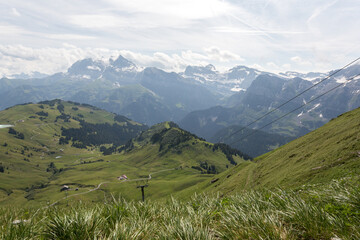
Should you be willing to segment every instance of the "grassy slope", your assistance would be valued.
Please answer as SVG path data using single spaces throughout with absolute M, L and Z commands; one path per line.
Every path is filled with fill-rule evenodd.
M 69 207 L 61 206 L 48 209 L 0 208 L 0 239 L 135 239 L 225 239 L 284 239 L 288 240 L 303 239 L 323 240 L 338 239 L 360 239 L 360 208 L 359 203 L 360 195 L 358 178 L 351 180 L 347 178 L 340 181 L 333 181 L 320 187 L 308 186 L 300 191 L 269 190 L 249 191 L 239 194 L 223 197 L 204 195 L 196 195 L 184 203 L 172 198 L 167 201 L 149 201 L 145 202 L 107 199 L 107 204 L 77 204 Z
M 360 174 L 360 107 L 350 112 L 346 113 L 331 121 L 322 127 L 273 151 L 256 158 L 254 162 L 245 162 L 214 177 L 219 179 L 216 183 L 204 182 L 186 190 L 178 195 L 184 197 L 200 191 L 230 193 L 241 191 L 245 189 L 251 189 L 264 187 L 269 188 L 273 188 L 279 186 L 287 188 L 294 188 L 299 187 L 305 183 L 309 184 L 324 183 L 328 182 L 332 179 L 336 179 L 348 176 L 356 176 Z
M 79 122 L 72 119 L 69 123 L 62 120 L 55 121 L 56 116 L 61 115 L 56 106 L 50 106 L 43 103 L 44 109 L 40 109 L 40 104 L 18 105 L 0 113 L 0 124 L 13 124 L 15 130 L 24 134 L 25 139 L 21 140 L 8 133 L 8 128 L 0 129 L 0 161 L 5 168 L 5 172 L 0 174 L 0 205 L 24 206 L 41 205 L 46 205 L 66 196 L 65 192 L 60 192 L 60 186 L 67 183 L 71 188 L 68 195 L 86 192 L 97 187 L 100 182 L 107 182 L 96 191 L 70 198 L 68 201 L 104 201 L 113 195 L 121 195 L 127 199 L 141 199 L 141 193 L 136 187 L 139 182 L 120 182 L 115 178 L 125 173 L 130 179 L 147 178 L 149 174 L 160 170 L 177 168 L 182 165 L 180 169 L 154 174 L 146 190 L 146 196 L 154 199 L 168 196 L 177 191 L 182 190 L 206 179 L 210 179 L 214 175 L 202 174 L 190 166 L 195 166 L 204 161 L 216 165 L 218 171 L 226 170 L 226 165 L 230 165 L 224 154 L 219 150 L 213 151 L 209 148 L 210 144 L 194 138 L 179 144 L 175 150 L 170 148 L 166 151 L 159 152 L 159 143 L 150 144 L 146 139 L 152 136 L 151 130 L 144 134 L 145 138 L 142 142 L 134 142 L 135 148 L 130 151 L 107 156 L 103 156 L 97 147 L 79 149 L 66 145 L 59 145 L 58 140 L 61 133 L 61 127 L 69 128 L 80 127 Z M 76 106 L 72 103 L 62 102 L 65 107 L 65 113 L 74 116 L 83 115 L 86 122 L 94 123 L 114 123 L 114 114 L 102 110 L 90 108 L 86 106 Z M 46 170 L 52 161 L 58 169 L 63 168 L 63 171 L 54 175 Z M 49 116 L 41 121 L 35 113 L 41 111 L 48 112 Z M 182 130 L 173 127 L 170 132 L 177 132 L 182 135 Z M 169 124 L 165 123 L 159 128 L 170 128 Z M 240 158 L 236 156 L 235 161 L 242 162 Z M 93 162 L 102 158 L 103 162 Z M 93 163 L 80 164 L 85 161 Z M 127 124 L 138 124 L 131 121 Z M 79 110 L 72 110 L 75 106 Z M 28 118 L 35 115 L 37 118 Z M 6 142 L 8 146 L 2 146 Z M 80 189 L 75 192 L 75 188 Z

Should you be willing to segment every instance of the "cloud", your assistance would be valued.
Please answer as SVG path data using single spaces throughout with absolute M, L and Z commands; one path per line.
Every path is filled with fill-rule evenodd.
M 114 27 L 125 26 L 127 25 L 125 20 L 121 21 L 119 17 L 117 17 L 109 15 L 73 15 L 72 17 L 71 15 L 69 19 L 70 23 L 71 23 L 84 28 L 105 28 Z
M 9 65 L 3 61 L 11 70 L 1 70 L 2 72 L 11 71 L 22 71 L 19 62 L 22 58 L 24 71 L 32 66 L 38 68 L 42 66 L 35 64 L 40 56 L 63 66 L 69 65 L 63 59 L 53 60 L 39 50 L 48 48 L 55 53 L 54 57 L 63 56 L 70 62 L 84 56 L 97 55 L 99 51 L 94 49 L 101 47 L 113 53 L 118 53 L 120 49 L 126 49 L 138 57 L 139 64 L 143 62 L 167 69 L 176 70 L 189 63 L 202 65 L 209 62 L 223 68 L 238 64 L 249 65 L 258 64 L 269 69 L 268 62 L 276 63 L 279 68 L 289 67 L 290 62 L 295 71 L 323 71 L 337 68 L 353 58 L 357 57 L 360 35 L 360 31 L 354 31 L 354 26 L 360 25 L 360 18 L 356 17 L 360 9 L 360 4 L 349 1 L 328 0 L 309 1 L 305 4 L 301 1 L 260 0 L 254 1 L 214 0 L 133 0 L 129 1 L 109 0 L 88 1 L 84 0 L 70 1 L 32 1 L 30 5 L 21 0 L 12 0 L 11 3 L 0 2 L 0 45 L 7 46 L 21 45 L 33 48 L 35 52 L 41 52 L 39 56 L 32 54 L 24 56 L 20 54 L 12 56 L 8 49 L 2 53 L 2 58 L 11 58 L 14 65 Z M 47 71 L 63 69 L 49 63 Z M 71 50 L 63 45 L 65 41 L 77 46 Z M 344 55 L 340 57 L 335 56 L 340 53 Z M 78 53 L 73 52 L 76 47 Z
M 294 62 L 299 65 L 311 65 L 313 64 L 309 61 L 303 59 L 299 56 L 295 56 L 290 59 L 293 63 Z
M 245 61 L 240 56 L 229 51 L 224 50 L 220 50 L 219 48 L 212 46 L 214 47 L 206 48 L 204 50 L 206 54 L 207 54 L 210 59 L 215 60 L 221 62 L 227 62 L 232 60 Z
M 215 17 L 223 15 L 232 9 L 233 5 L 226 1 L 216 0 L 199 0 L 195 1 L 191 0 L 148 0 L 145 2 L 141 0 L 124 1 L 112 0 L 105 0 L 114 7 L 123 11 L 129 12 L 137 14 L 145 13 L 153 15 L 158 15 L 175 17 L 185 19 L 195 20 Z
M 46 37 L 50 39 L 65 40 L 90 40 L 95 39 L 98 37 L 85 35 L 73 34 L 45 34 L 45 38 Z
M 273 62 L 269 62 L 265 64 L 268 66 L 266 67 L 270 67 L 269 68 L 273 70 L 271 71 L 277 71 L 281 68 L 275 63 Z
M 181 51 L 179 54 L 175 53 L 169 54 L 162 52 L 155 52 L 151 54 L 146 54 L 125 50 L 114 50 L 106 48 L 81 48 L 69 43 L 63 43 L 61 48 L 52 48 L 48 47 L 42 48 L 34 48 L 21 45 L 0 45 L 0 74 L 2 76 L 23 73 L 30 73 L 36 71 L 49 74 L 66 71 L 74 62 L 86 58 L 101 59 L 106 61 L 110 58 L 114 59 L 121 55 L 133 62 L 141 67 L 156 67 L 168 71 L 173 71 L 178 72 L 183 71 L 189 65 L 199 65 L 204 66 L 210 63 L 214 64 L 226 61 L 237 61 L 242 59 L 238 55 L 215 47 L 206 48 L 203 52 L 194 52 L 190 50 Z
M 307 20 L 307 22 L 308 24 L 322 14 L 329 8 L 335 4 L 338 0 L 334 0 L 336 1 L 327 2 L 327 3 L 316 8 L 315 9 L 312 14 Z
M 30 73 L 36 71 L 44 73 L 51 74 L 64 71 L 74 63 L 75 61 L 89 57 L 96 59 L 107 58 L 115 54 L 119 55 L 119 51 L 112 51 L 108 49 L 100 48 L 79 48 L 65 43 L 64 46 L 60 48 L 52 48 L 48 47 L 40 48 L 33 48 L 20 45 L 0 45 L 0 76 L 6 76 L 21 73 Z
M 132 61 L 136 64 L 143 67 L 156 67 L 162 69 L 166 71 L 173 71 L 178 72 L 182 71 L 189 65 L 199 65 L 204 66 L 208 64 L 211 60 L 206 54 L 196 53 L 192 52 L 191 50 L 183 51 L 179 54 L 168 54 L 161 52 L 156 52 L 150 55 L 140 53 L 136 53 L 131 51 L 123 50 L 119 53 L 126 58 Z
M 1 24 L 0 22 L 0 36 L 4 37 L 7 36 L 17 36 L 28 33 L 28 31 L 18 26 L 9 24 Z
M 16 8 L 12 8 L 11 11 L 12 15 L 17 16 L 15 17 L 20 17 L 21 15 L 17 10 Z

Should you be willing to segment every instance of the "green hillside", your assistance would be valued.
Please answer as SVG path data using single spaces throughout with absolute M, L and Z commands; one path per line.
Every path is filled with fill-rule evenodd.
M 194 192 L 220 192 L 228 194 L 248 189 L 273 188 L 279 187 L 286 188 L 298 188 L 306 184 L 324 184 L 334 179 L 357 176 L 360 174 L 360 108 L 346 113 L 331 121 L 322 127 L 273 151 L 259 157 L 254 160 L 241 163 L 235 167 L 224 172 L 214 177 L 215 182 L 207 181 L 185 191 L 177 196 L 185 196 L 190 195 Z
M 55 203 L 62 204 L 70 202 L 88 201 L 101 202 L 106 201 L 113 195 L 120 195 L 129 200 L 141 200 L 140 190 L 136 189 L 137 185 L 147 183 L 146 196 L 154 199 L 168 197 L 174 193 L 187 188 L 206 179 L 211 179 L 215 173 L 219 173 L 238 163 L 244 162 L 243 156 L 239 151 L 232 149 L 225 145 L 216 145 L 208 143 L 192 134 L 180 129 L 174 123 L 168 122 L 156 125 L 149 129 L 145 126 L 118 115 L 110 113 L 92 106 L 58 100 L 54 100 L 35 104 L 18 105 L 0 112 L 0 125 L 14 125 L 0 130 L 0 205 L 25 206 L 39 205 L 44 206 Z M 128 181 L 120 181 L 116 178 L 124 174 L 128 175 Z M 63 185 L 69 186 L 69 191 L 60 191 Z

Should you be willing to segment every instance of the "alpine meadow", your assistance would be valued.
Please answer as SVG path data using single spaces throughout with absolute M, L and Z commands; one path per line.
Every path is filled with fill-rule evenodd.
M 47 239 L 80 240 L 100 239 L 149 240 L 221 240 L 243 239 L 260 240 L 360 240 L 360 56 L 359 51 L 360 31 L 354 31 L 359 24 L 360 3 L 354 0 L 337 1 L 209 0 L 162 0 L 34 1 L 14 0 L 0 5 L 0 240 L 43 240 Z

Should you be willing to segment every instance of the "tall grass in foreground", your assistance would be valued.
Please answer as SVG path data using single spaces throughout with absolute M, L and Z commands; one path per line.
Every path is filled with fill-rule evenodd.
M 121 199 L 105 205 L 81 205 L 66 207 L 56 207 L 39 211 L 19 209 L 20 210 L 0 209 L 0 239 L 190 239 L 330 239 L 334 238 L 347 239 L 360 239 L 360 185 L 349 180 L 334 181 L 325 187 L 308 186 L 296 191 L 273 190 L 249 191 L 237 195 L 222 197 L 217 196 L 195 195 L 189 202 L 182 202 L 172 199 L 164 203 L 156 202 L 128 202 Z

